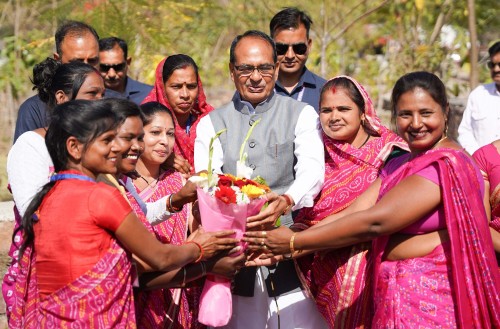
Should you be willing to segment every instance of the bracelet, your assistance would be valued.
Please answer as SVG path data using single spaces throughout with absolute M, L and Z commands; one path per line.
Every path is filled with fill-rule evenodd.
M 287 206 L 283 212 L 282 215 L 284 215 L 288 213 L 292 206 L 293 202 L 290 196 L 286 194 L 282 194 L 281 196 L 285 198 L 287 205 Z
M 290 243 L 289 244 L 291 257 L 293 257 L 293 255 L 295 252 L 296 251 L 294 247 L 294 243 L 295 237 L 297 233 L 298 232 L 294 232 L 290 239 Z M 301 251 L 302 250 L 297 250 L 297 253 L 300 253 Z
M 182 210 L 182 208 L 177 208 L 172 205 L 172 198 L 174 194 L 173 192 L 166 200 L 166 204 L 167 210 L 168 211 L 171 213 L 176 213 Z
M 183 267 L 183 280 L 181 284 L 181 288 L 184 288 L 186 284 L 186 272 L 187 272 L 185 267 Z
M 205 262 L 200 262 L 201 267 L 202 271 L 202 276 L 205 276 L 206 274 L 206 267 Z
M 195 244 L 198 247 L 200 251 L 200 255 L 199 256 L 194 262 L 195 263 L 199 263 L 203 257 L 204 251 L 203 247 L 198 243 L 194 241 L 188 241 L 184 243 L 187 244 L 191 243 Z

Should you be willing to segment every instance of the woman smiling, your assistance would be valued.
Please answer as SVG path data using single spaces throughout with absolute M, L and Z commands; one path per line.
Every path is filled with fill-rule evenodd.
M 415 72 L 404 75 L 397 81 L 392 93 L 392 113 L 399 135 L 408 143 L 411 153 L 395 158 L 386 164 L 377 180 L 346 210 L 326 218 L 322 223 L 301 232 L 294 232 L 284 227 L 268 232 L 248 232 L 245 240 L 252 243 L 255 249 L 264 245 L 275 254 L 291 253 L 293 257 L 300 257 L 302 250 L 311 251 L 339 248 L 373 240 L 374 317 L 371 323 L 372 328 L 429 327 L 458 328 L 498 328 L 500 324 L 500 280 L 486 214 L 483 205 L 484 185 L 481 175 L 472 160 L 459 145 L 446 136 L 448 105 L 445 86 L 436 75 L 426 72 Z

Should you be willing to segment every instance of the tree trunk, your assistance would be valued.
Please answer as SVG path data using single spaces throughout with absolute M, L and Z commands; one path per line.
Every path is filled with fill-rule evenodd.
M 476 25 L 475 4 L 475 0 L 467 0 L 468 13 L 469 13 L 468 17 L 468 21 L 470 37 L 471 48 L 470 49 L 470 59 L 471 71 L 469 80 L 471 91 L 479 84 L 478 71 L 478 55 L 477 34 Z

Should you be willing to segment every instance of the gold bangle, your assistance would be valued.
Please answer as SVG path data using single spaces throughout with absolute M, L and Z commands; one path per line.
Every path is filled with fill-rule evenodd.
M 295 237 L 297 233 L 298 232 L 294 232 L 290 239 L 289 245 L 290 249 L 290 252 L 293 258 L 294 251 L 295 253 L 294 244 Z

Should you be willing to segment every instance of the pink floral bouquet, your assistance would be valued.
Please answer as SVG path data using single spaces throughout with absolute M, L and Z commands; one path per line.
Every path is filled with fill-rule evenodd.
M 217 133 L 210 143 L 208 173 L 189 178 L 197 185 L 198 201 L 202 224 L 206 231 L 232 230 L 236 231 L 235 238 L 240 239 L 245 231 L 247 217 L 258 214 L 267 200 L 264 196 L 270 189 L 262 178 L 258 177 L 252 180 L 250 176 L 253 170 L 245 165 L 246 156 L 243 152 L 243 145 L 240 152 L 240 160 L 237 164 L 237 176 L 226 174 L 213 174 L 211 169 L 212 147 L 213 142 L 224 130 Z M 226 325 L 232 316 L 232 308 L 231 281 L 224 278 L 208 275 L 201 295 L 198 321 L 212 327 L 218 327 Z M 256 121 L 249 131 L 243 144 L 248 140 Z M 245 246 L 241 245 L 242 249 L 238 254 L 242 253 Z

